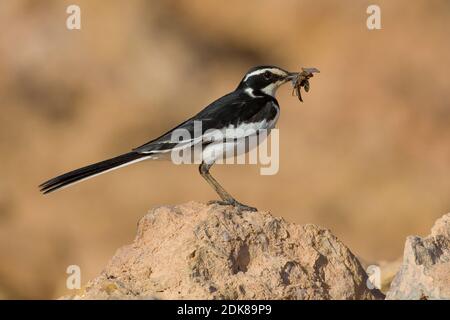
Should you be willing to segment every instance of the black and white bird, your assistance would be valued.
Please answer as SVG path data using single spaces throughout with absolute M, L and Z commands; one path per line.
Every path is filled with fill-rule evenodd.
M 197 114 L 159 137 L 139 147 L 135 148 L 130 152 L 68 172 L 47 181 L 39 186 L 41 191 L 46 194 L 109 171 L 117 169 L 140 161 L 165 158 L 172 151 L 176 148 L 192 148 L 201 143 L 201 163 L 199 167 L 200 174 L 217 193 L 222 199 L 216 203 L 235 206 L 240 210 L 257 210 L 239 202 L 233 197 L 210 175 L 210 167 L 231 148 L 235 148 L 237 144 L 248 138 L 244 135 L 257 134 L 261 130 L 270 131 L 275 125 L 281 112 L 275 95 L 278 88 L 283 84 L 296 78 L 299 73 L 289 72 L 274 66 L 259 66 L 251 69 L 247 72 L 235 90 L 213 102 Z M 215 139 L 207 134 L 211 129 L 215 129 L 226 134 L 230 128 L 239 129 L 246 129 L 237 132 L 247 132 L 242 136 L 225 137 L 225 139 Z M 181 129 L 191 133 L 194 138 L 184 141 L 174 141 L 172 137 L 174 131 Z M 201 138 L 195 138 L 194 129 L 196 123 L 201 122 Z

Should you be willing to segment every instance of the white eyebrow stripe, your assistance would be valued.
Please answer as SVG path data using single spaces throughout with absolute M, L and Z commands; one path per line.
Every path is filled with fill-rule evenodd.
M 279 69 L 275 68 L 263 68 L 265 69 L 260 69 L 252 72 L 246 75 L 244 79 L 244 82 L 250 77 L 261 74 L 267 71 L 269 71 L 275 74 L 282 76 L 286 75 L 287 74 L 283 71 Z

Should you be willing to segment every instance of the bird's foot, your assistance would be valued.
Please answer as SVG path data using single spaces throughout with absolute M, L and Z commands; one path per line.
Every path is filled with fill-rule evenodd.
M 215 204 L 219 205 L 226 206 L 230 205 L 236 208 L 239 212 L 246 211 L 254 212 L 257 211 L 257 208 L 249 206 L 246 205 L 241 203 L 236 200 L 232 199 L 233 200 L 225 200 L 227 201 L 221 200 L 216 200 L 208 201 L 207 205 Z

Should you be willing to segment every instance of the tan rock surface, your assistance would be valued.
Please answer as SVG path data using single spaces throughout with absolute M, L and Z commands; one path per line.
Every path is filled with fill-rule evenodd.
M 298 225 L 289 223 L 266 212 L 245 212 L 241 214 L 228 207 L 190 202 L 179 206 L 165 206 L 153 209 L 139 221 L 137 235 L 133 243 L 118 250 L 100 276 L 89 282 L 80 295 L 72 297 L 78 299 L 99 299 L 114 298 L 125 299 L 148 298 L 175 299 L 374 299 L 381 296 L 378 290 L 371 291 L 366 286 L 367 276 L 356 257 L 330 231 L 314 225 Z
M 430 235 L 424 238 L 413 236 L 408 237 L 406 241 L 402 267 L 395 277 L 387 294 L 387 299 L 450 299 L 450 213 L 437 220 L 431 231 Z

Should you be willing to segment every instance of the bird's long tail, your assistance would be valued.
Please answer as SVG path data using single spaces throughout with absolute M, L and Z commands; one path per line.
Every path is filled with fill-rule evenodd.
M 46 194 L 82 181 L 103 173 L 114 170 L 127 165 L 150 158 L 152 157 L 148 154 L 143 154 L 136 152 L 128 152 L 130 153 L 123 154 L 113 158 L 96 163 L 74 170 L 51 179 L 43 183 L 39 186 L 40 190 L 43 194 Z

